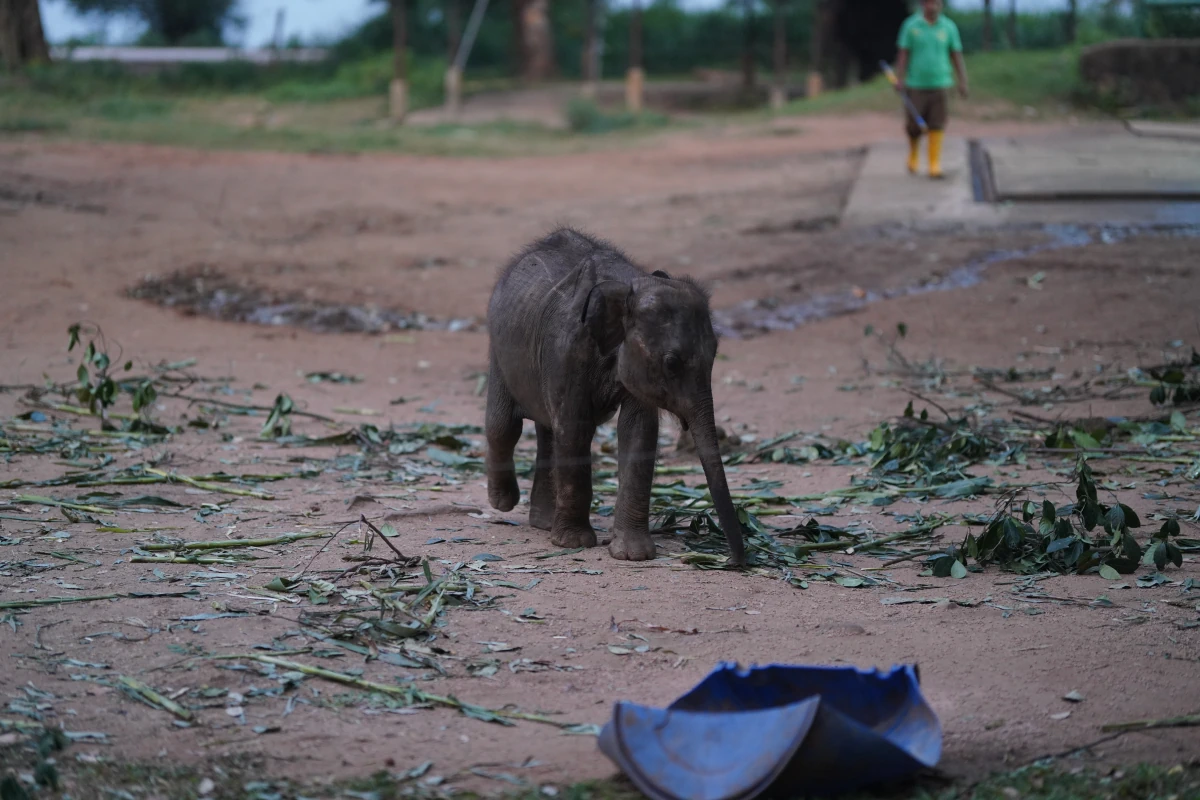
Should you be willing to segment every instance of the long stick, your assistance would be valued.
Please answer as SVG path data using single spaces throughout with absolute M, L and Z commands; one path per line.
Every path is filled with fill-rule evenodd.
M 928 131 L 928 125 L 919 113 L 905 91 L 899 89 L 898 79 L 894 72 L 886 61 L 880 60 L 880 66 L 888 80 L 898 91 L 907 109 L 913 117 L 922 131 Z

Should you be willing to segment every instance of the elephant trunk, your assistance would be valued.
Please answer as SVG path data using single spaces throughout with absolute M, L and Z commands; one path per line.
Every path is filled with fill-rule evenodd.
M 720 455 L 711 395 L 707 394 L 688 417 L 689 426 L 721 526 L 730 548 L 730 564 L 740 566 L 745 564 L 745 554 L 741 527 L 732 501 Z

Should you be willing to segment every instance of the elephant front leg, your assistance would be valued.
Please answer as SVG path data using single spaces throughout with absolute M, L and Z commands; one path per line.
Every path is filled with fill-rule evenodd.
M 644 407 L 631 398 L 622 403 L 618 425 L 618 492 L 614 516 L 614 535 L 609 545 L 610 554 L 617 559 L 638 561 L 653 559 L 657 552 L 649 530 L 650 499 L 657 453 L 659 422 L 658 409 Z
M 489 501 L 493 508 L 506 512 L 515 507 L 520 498 L 513 457 L 513 453 L 522 433 L 522 419 L 518 412 L 516 404 L 493 364 L 488 381 L 488 393 L 485 417 L 485 431 L 487 442 L 486 467 Z
M 553 448 L 554 466 L 553 470 L 554 514 L 551 528 L 553 545 L 566 548 L 592 547 L 597 544 L 596 535 L 590 523 L 590 510 L 592 498 L 591 446 L 595 427 L 586 423 L 573 421 L 555 428 L 553 435 Z
M 530 493 L 530 525 L 535 528 L 546 530 L 552 530 L 556 507 L 556 497 L 553 474 L 554 440 L 552 428 L 537 423 L 536 427 L 537 449 L 532 489 Z

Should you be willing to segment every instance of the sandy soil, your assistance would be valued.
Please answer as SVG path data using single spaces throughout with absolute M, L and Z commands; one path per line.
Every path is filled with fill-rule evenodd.
M 296 430 L 316 435 L 367 422 L 482 423 L 476 376 L 485 366 L 486 334 L 479 330 L 330 335 L 187 316 L 126 295 L 141 279 L 205 265 L 238 279 L 331 302 L 378 305 L 440 317 L 481 317 L 495 270 L 513 250 L 558 223 L 578 225 L 615 241 L 645 265 L 711 281 L 716 310 L 744 313 L 833 294 L 919 285 L 994 250 L 1046 242 L 1042 230 L 956 231 L 916 236 L 895 230 L 846 231 L 833 226 L 867 144 L 895 131 L 891 118 L 809 119 L 776 135 L 688 132 L 625 151 L 538 159 L 474 160 L 204 153 L 127 146 L 0 144 L 0 384 L 72 380 L 78 354 L 65 352 L 67 325 L 91 320 L 139 367 L 195 357 L 194 375 L 232 377 L 225 400 L 269 405 L 279 391 L 337 424 L 297 417 Z M 1104 723 L 1197 711 L 1196 600 L 1178 585 L 1117 589 L 1095 575 L 1046 579 L 1033 595 L 1017 576 L 992 568 L 959 581 L 921 577 L 919 560 L 896 564 L 875 589 L 813 581 L 802 591 L 771 574 L 701 571 L 679 562 L 680 543 L 662 536 L 659 559 L 642 565 L 613 561 L 603 549 L 538 561 L 554 547 L 518 513 L 491 513 L 480 473 L 390 483 L 385 472 L 355 474 L 319 461 L 357 448 L 288 449 L 256 439 L 260 418 L 229 416 L 217 430 L 190 430 L 140 451 L 112 453 L 116 467 L 152 461 L 185 474 L 286 472 L 315 464 L 318 474 L 264 485 L 273 500 L 220 495 L 180 484 L 122 488 L 188 505 L 232 501 L 217 514 L 120 512 L 104 518 L 124 527 L 173 526 L 166 535 L 200 541 L 337 529 L 360 514 L 395 525 L 399 550 L 431 559 L 435 570 L 485 551 L 502 557 L 477 578 L 535 587 L 490 589 L 492 607 L 450 609 L 435 641 L 448 676 L 361 659 L 288 656 L 386 683 L 416 677 L 415 687 L 493 708 L 509 704 L 577 723 L 603 723 L 617 699 L 665 705 L 723 660 L 883 666 L 919 662 L 925 691 L 945 727 L 944 771 L 968 777 L 1094 741 Z M 386 709 L 315 678 L 280 696 L 274 678 L 198 655 L 247 652 L 256 645 L 322 648 L 296 631 L 309 607 L 251 591 L 307 567 L 335 577 L 361 549 L 365 531 L 353 525 L 331 544 L 318 540 L 253 551 L 259 560 L 223 566 L 130 563 L 130 547 L 151 533 L 107 533 L 28 503 L 0 510 L 43 522 L 0 519 L 0 602 L 62 596 L 197 590 L 190 598 L 130 599 L 35 608 L 0 626 L 0 690 L 6 702 L 44 691 L 36 715 L 74 731 L 104 731 L 108 743 L 77 746 L 106 758 L 167 758 L 202 764 L 231 752 L 263 752 L 273 774 L 320 779 L 432 764 L 453 785 L 496 791 L 512 787 L 468 771 L 507 772 L 532 783 L 559 784 L 613 773 L 592 739 L 528 721 L 504 728 L 442 709 Z M 1111 374 L 1176 355 L 1172 340 L 1196 341 L 1200 293 L 1193 238 L 1143 234 L 999 262 L 973 287 L 894 299 L 797 328 L 724 341 L 715 376 L 719 418 L 734 434 L 766 438 L 793 429 L 857 439 L 904 407 L 911 387 L 959 409 L 980 396 L 968 377 L 951 381 L 959 395 L 889 371 L 884 347 L 862 330 L 907 324 L 905 357 L 952 373 L 970 366 L 1045 368 L 1056 376 L 1033 386 L 1077 383 L 1099 367 Z M 1160 465 L 1104 462 L 1097 469 L 1144 518 L 1168 508 L 1195 512 L 1200 486 Z M 1099 763 L 1180 762 L 1200 752 L 1194 730 L 1135 733 L 1087 753 Z M 998 416 L 1015 409 L 1054 419 L 1153 411 L 1141 389 L 1110 398 L 1093 391 L 1021 408 L 1001 394 L 986 395 Z M 781 479 L 787 493 L 813 494 L 844 486 L 863 468 L 818 464 L 740 467 L 730 480 Z M 199 707 L 190 728 L 100 682 L 126 674 Z M 0 481 L 61 476 L 65 456 L 45 453 L 0 461 Z M 900 524 L 874 509 L 847 508 L 820 521 L 896 530 Z M 170 424 L 204 415 L 184 400 L 161 399 L 155 415 Z M 877 566 L 868 555 L 814 556 L 814 568 Z M 980 605 L 880 603 L 907 590 L 911 597 L 992 600 Z M 309 383 L 302 374 L 319 369 L 363 376 L 358 384 Z M 1047 475 L 1045 457 L 1002 473 L 1028 482 Z M 24 413 L 21 389 L 0 393 L 0 415 Z M 80 491 L 65 487 L 0 492 L 0 502 L 25 491 L 74 498 Z M 995 497 L 945 507 L 988 512 Z M 1200 577 L 1193 555 L 1171 581 Z M 250 615 L 180 622 L 186 616 L 244 611 Z M 489 658 L 500 663 L 492 676 L 470 674 Z M 650 651 L 615 655 L 608 647 L 642 644 Z M 216 694 L 199 709 L 204 686 L 241 694 Z M 1073 488 L 1063 485 L 1046 496 L 1065 503 Z M 1034 129 L 1013 125 L 986 130 L 1015 135 Z M 382 412 L 366 418 L 336 410 L 348 407 Z M 958 542 L 965 530 L 948 526 L 944 543 Z M 1087 699 L 1074 705 L 1060 699 L 1074 689 Z M 668 464 L 691 463 L 666 448 Z M 1171 499 L 1144 499 L 1152 487 Z

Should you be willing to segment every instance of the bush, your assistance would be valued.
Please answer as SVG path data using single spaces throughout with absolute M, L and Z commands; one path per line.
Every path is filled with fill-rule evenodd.
M 668 123 L 669 119 L 664 115 L 651 112 L 632 113 L 628 112 L 605 112 L 589 99 L 577 97 L 571 99 L 566 106 L 565 113 L 567 124 L 570 130 L 577 133 L 596 134 L 637 127 L 659 127 Z

